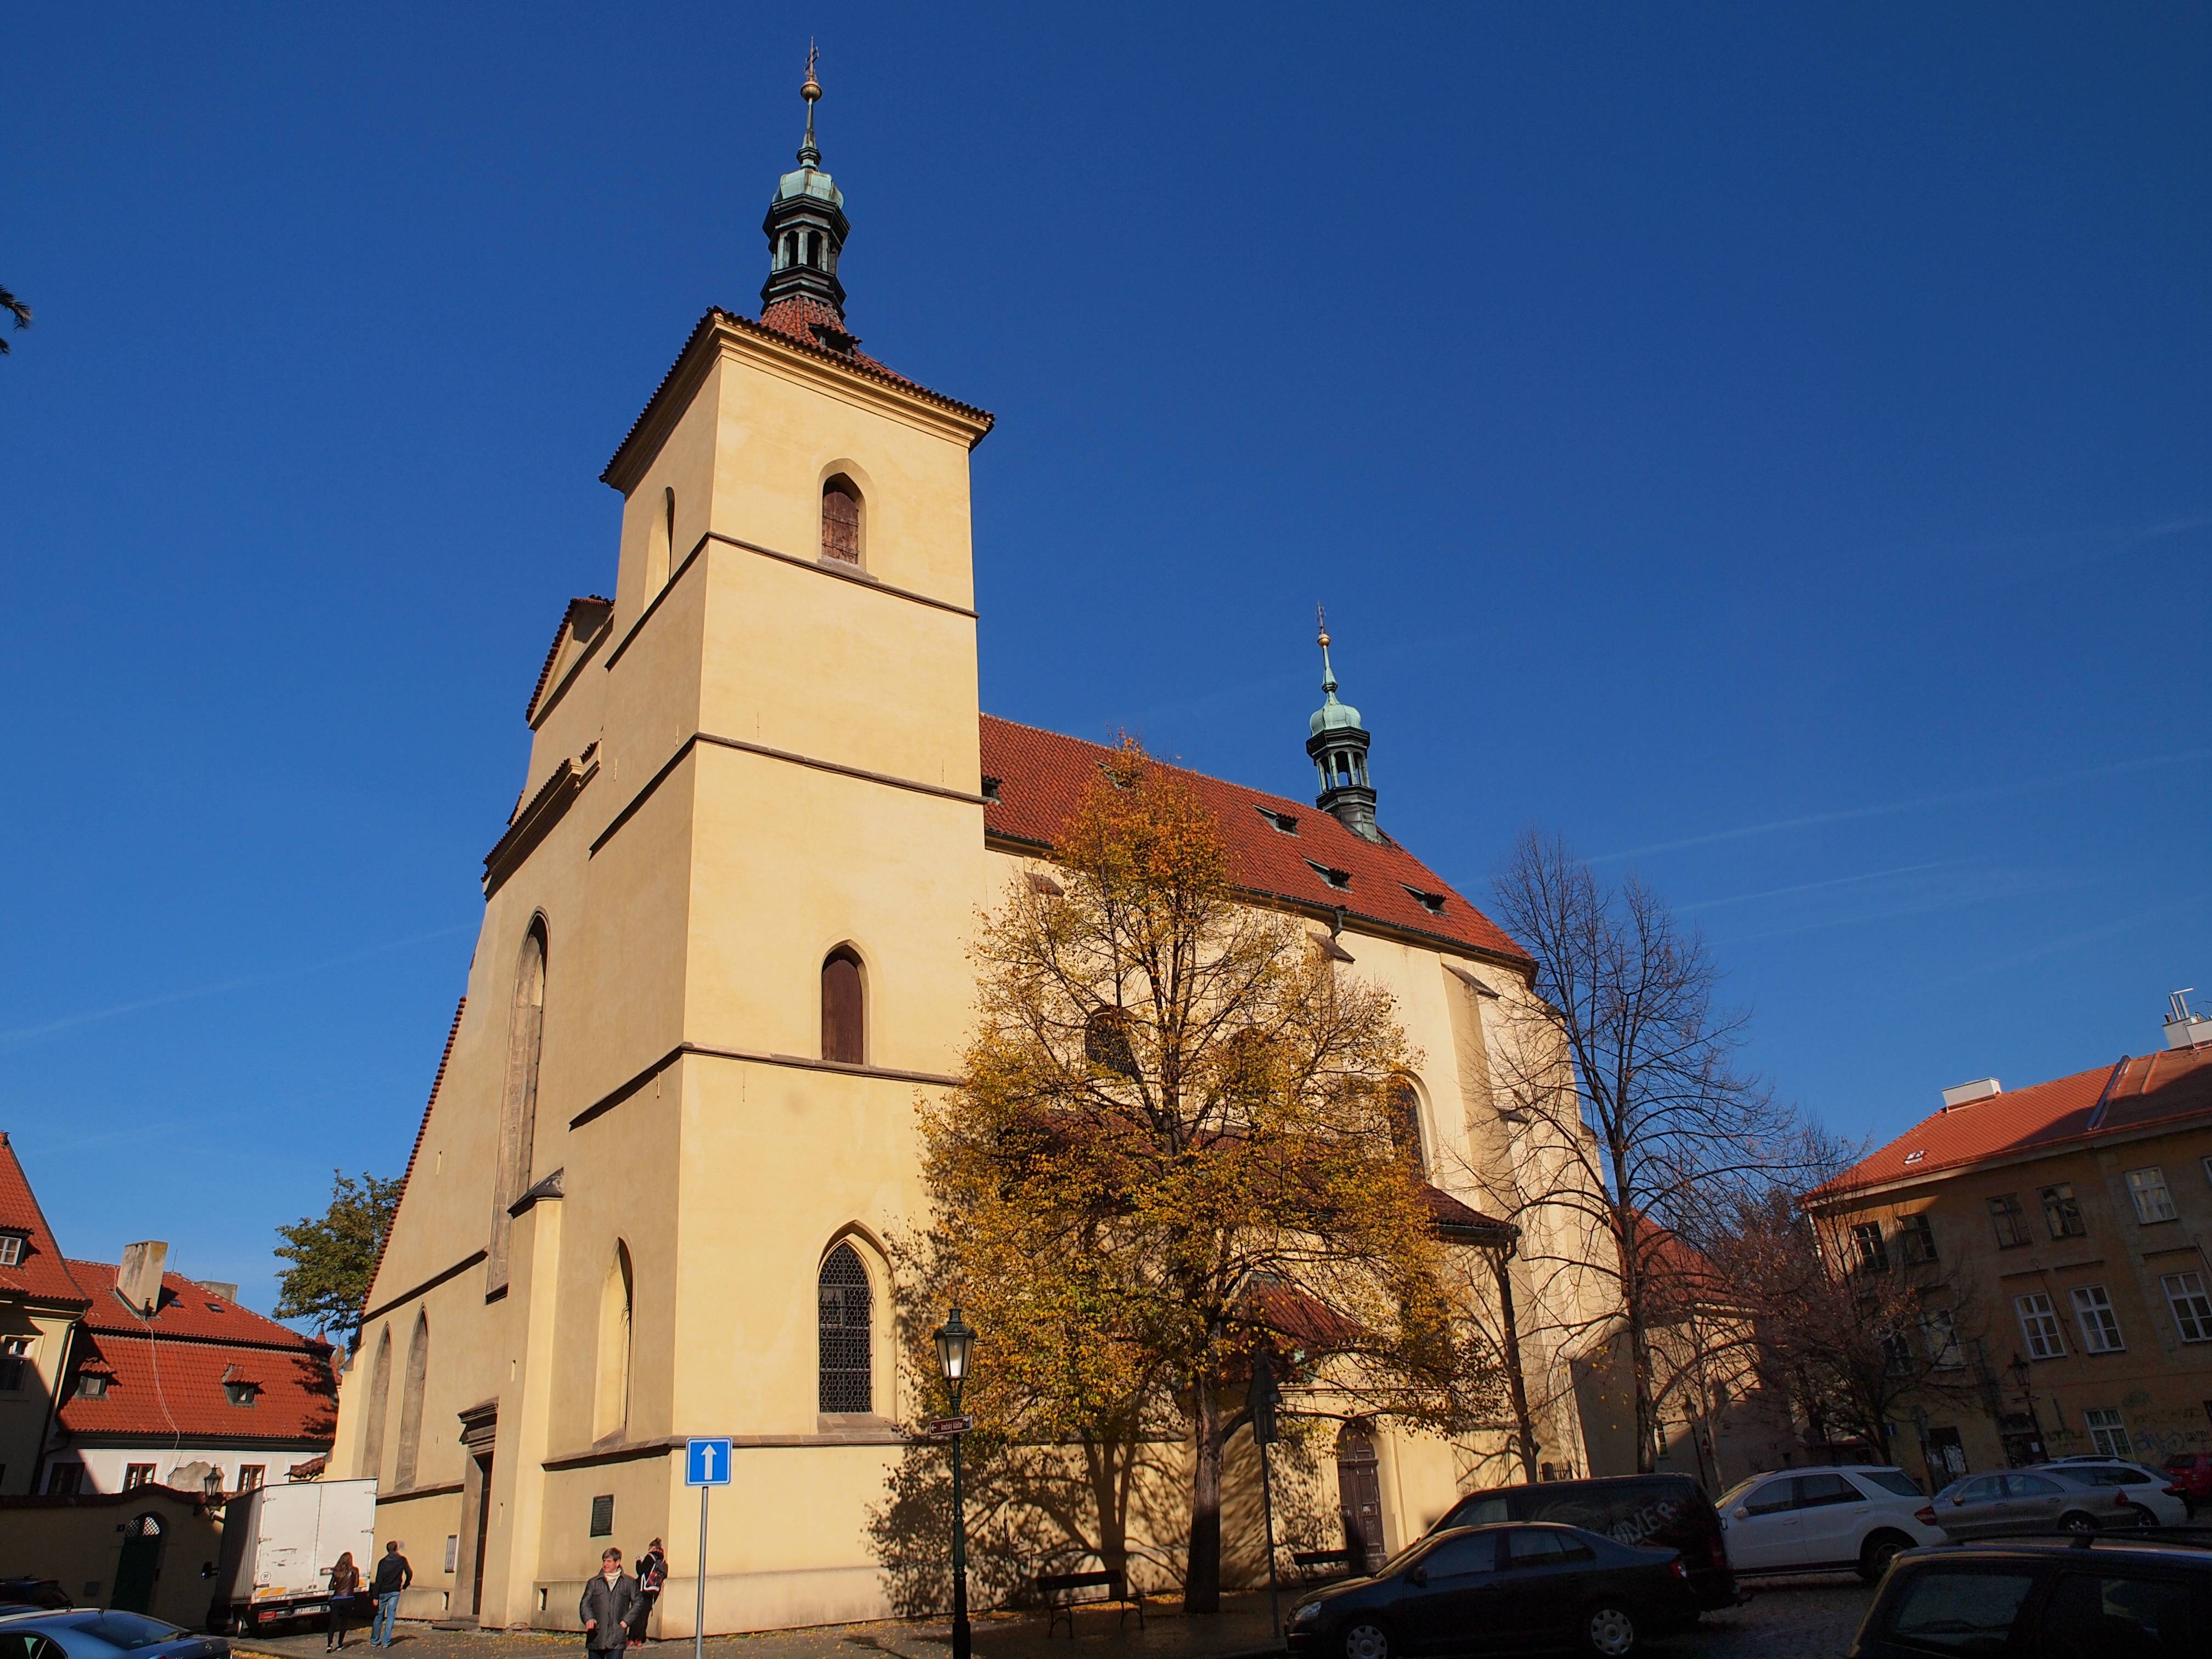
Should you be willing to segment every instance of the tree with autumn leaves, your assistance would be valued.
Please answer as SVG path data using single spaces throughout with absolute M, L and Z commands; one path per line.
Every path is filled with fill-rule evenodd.
M 1410 1152 L 1394 1146 L 1386 1101 L 1391 1081 L 1414 1064 L 1388 993 L 1340 974 L 1299 921 L 1236 896 L 1220 827 L 1179 779 L 1127 741 L 1102 767 L 1042 865 L 985 920 L 976 941 L 980 1009 L 957 1089 L 921 1109 L 933 1219 L 913 1254 L 931 1291 L 957 1291 L 983 1337 L 966 1398 L 982 1432 L 1008 1444 L 1117 1449 L 1171 1435 L 1189 1450 L 1188 1609 L 1214 1611 L 1220 1595 L 1224 1455 L 1245 1422 L 1251 1356 L 1265 1347 L 1342 1415 L 1389 1417 L 1448 1430 L 1496 1417 L 1495 1357 L 1455 1304 L 1425 1188 Z

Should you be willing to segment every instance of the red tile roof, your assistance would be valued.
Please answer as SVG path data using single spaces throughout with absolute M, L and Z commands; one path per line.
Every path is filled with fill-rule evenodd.
M 82 1305 L 88 1294 L 71 1273 L 7 1135 L 0 1132 L 0 1229 L 20 1235 L 24 1241 L 19 1261 L 14 1267 L 0 1267 L 0 1290 L 46 1303 Z
M 1530 960 L 1517 944 L 1433 872 L 1395 842 L 1368 842 L 1321 809 L 1178 768 L 1169 767 L 1218 817 L 1229 848 L 1232 879 L 1241 888 L 1258 896 L 1285 899 L 1324 910 L 1341 907 L 1348 917 L 1367 920 L 1520 965 Z M 985 714 L 981 722 L 981 770 L 997 782 L 999 799 L 985 810 L 986 832 L 1016 842 L 1048 848 L 1110 749 Z M 1317 865 L 1349 874 L 1348 886 L 1335 888 L 1314 867 Z M 1295 835 L 1278 829 L 1262 811 L 1295 819 Z M 1433 913 L 1414 895 L 1417 890 L 1442 899 L 1441 913 Z
M 299 1334 L 175 1273 L 164 1273 L 160 1303 L 150 1320 L 141 1320 L 113 1293 L 118 1270 L 112 1264 L 71 1261 L 72 1273 L 92 1294 L 75 1342 L 73 1373 L 107 1376 L 110 1387 L 100 1398 L 72 1394 L 64 1401 L 58 1417 L 63 1431 L 78 1442 L 140 1436 L 246 1438 L 307 1448 L 328 1443 L 335 1431 L 336 1389 L 329 1344 Z M 252 1382 L 260 1386 L 252 1407 L 232 1405 L 222 1384 L 226 1382 Z
M 765 306 L 759 319 L 762 327 L 783 334 L 806 346 L 830 350 L 832 355 L 872 370 L 909 387 L 915 384 L 883 363 L 856 349 L 859 343 L 840 313 L 818 299 L 807 295 L 793 295 Z M 833 343 L 840 338 L 852 342 L 854 349 L 839 350 Z
M 1936 1113 L 1838 1176 L 1807 1194 L 1808 1200 L 1845 1195 L 1850 1191 L 1971 1164 L 2002 1155 L 2054 1151 L 2155 1124 L 2212 1114 L 2212 1046 L 2133 1057 L 2016 1091 L 2009 1091 Z
M 562 642 L 580 611 L 611 611 L 612 600 L 604 596 L 589 595 L 573 598 L 565 611 L 550 646 L 526 710 L 526 723 L 534 718 L 545 691 Z

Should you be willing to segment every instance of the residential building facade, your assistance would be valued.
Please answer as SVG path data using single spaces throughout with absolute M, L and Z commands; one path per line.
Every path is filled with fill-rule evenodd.
M 1990 1079 L 1946 1091 L 1943 1108 L 1804 1200 L 1851 1273 L 1908 1273 L 1927 1287 L 1921 1331 L 1896 1340 L 1925 1345 L 1931 1381 L 1948 1371 L 1950 1382 L 1906 1404 L 1894 1438 L 1902 1462 L 1918 1465 L 1936 1486 L 1966 1473 L 2077 1454 L 2103 1453 L 2156 1462 L 2172 1452 L 2212 1450 L 2212 1024 L 2185 1017 L 2167 1024 L 2169 1046 L 2014 1091 Z

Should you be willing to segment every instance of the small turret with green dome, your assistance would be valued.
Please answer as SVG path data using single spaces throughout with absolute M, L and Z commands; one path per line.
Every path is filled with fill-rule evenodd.
M 1382 838 L 1376 822 L 1376 793 L 1368 774 L 1367 756 L 1371 736 L 1362 726 L 1359 710 L 1337 698 L 1338 684 L 1328 652 L 1332 641 L 1326 629 L 1325 614 L 1317 610 L 1318 641 L 1323 656 L 1323 706 L 1311 715 L 1307 751 L 1316 765 L 1322 791 L 1316 803 L 1364 839 L 1380 842 Z
M 821 154 L 815 137 L 815 106 L 823 92 L 816 76 L 817 55 L 811 46 L 807 73 L 800 91 L 806 106 L 806 128 L 796 157 L 800 166 L 781 177 L 763 226 L 769 244 L 771 270 L 761 293 L 766 308 L 793 300 L 814 301 L 842 324 L 846 294 L 837 276 L 838 261 L 850 228 L 844 212 L 842 193 L 831 176 L 820 167 Z

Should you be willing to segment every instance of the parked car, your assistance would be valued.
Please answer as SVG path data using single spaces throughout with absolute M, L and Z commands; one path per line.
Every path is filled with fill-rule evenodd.
M 1730 1566 L 1740 1576 L 1789 1571 L 1853 1570 L 1870 1583 L 1879 1579 L 1894 1556 L 1905 1549 L 1943 1542 L 1942 1528 L 1917 1517 L 1928 1503 L 1921 1486 L 1902 1470 L 1893 1466 L 1835 1466 L 1776 1473 L 1745 1480 L 1719 1499 Z
M 2178 1526 L 2187 1522 L 2190 1509 L 2182 1490 L 2164 1474 L 2140 1464 L 2118 1460 L 2092 1461 L 2069 1458 L 2061 1464 L 2041 1466 L 2063 1479 L 2097 1487 L 2124 1487 L 2131 1505 L 2139 1510 L 2138 1524 Z
M 1897 1557 L 1863 1620 L 1846 1659 L 1929 1659 L 1929 1656 L 2033 1656 L 2033 1659 L 2201 1659 L 2206 1623 L 2212 1619 L 2212 1550 L 2183 1540 L 2083 1536 L 2070 1539 L 2022 1539 L 1916 1550 Z
M 2212 1453 L 2176 1453 L 2166 1459 L 2164 1471 L 2173 1485 L 2180 1490 L 2192 1516 L 2197 1504 L 2212 1502 Z
M 1700 1610 L 1677 1550 L 1625 1544 L 1586 1529 L 1560 1525 L 1499 1524 L 1449 1529 L 1425 1535 L 1369 1577 L 1335 1584 L 1305 1596 L 1293 1607 L 1286 1631 L 1292 1659 L 1397 1659 L 1411 1656 L 1581 1648 L 1611 1659 L 1623 1659 L 1645 1638 L 1689 1626 Z
M 1735 1605 L 1742 1600 L 1731 1569 L 1720 1514 L 1693 1479 L 1682 1474 L 1593 1478 L 1498 1488 L 1467 1494 L 1431 1528 L 1431 1534 L 1455 1528 L 1510 1522 L 1548 1522 L 1582 1528 L 1626 1545 L 1646 1545 L 1679 1551 L 1700 1608 L 1711 1609 Z
M 2156 1524 L 2155 1512 L 2134 1502 L 2127 1484 L 2101 1484 L 2093 1476 L 2100 1466 L 2047 1465 L 2039 1468 L 1969 1477 L 1942 1490 L 1919 1515 L 1923 1522 L 1940 1527 L 1949 1538 L 1958 1540 L 2045 1530 L 2089 1533 L 2103 1529 Z
M 224 1638 L 191 1632 L 143 1614 L 119 1610 L 77 1609 L 66 1611 L 43 1610 L 0 1618 L 0 1659 L 117 1659 L 126 1654 L 132 1659 L 229 1659 L 230 1644 Z

